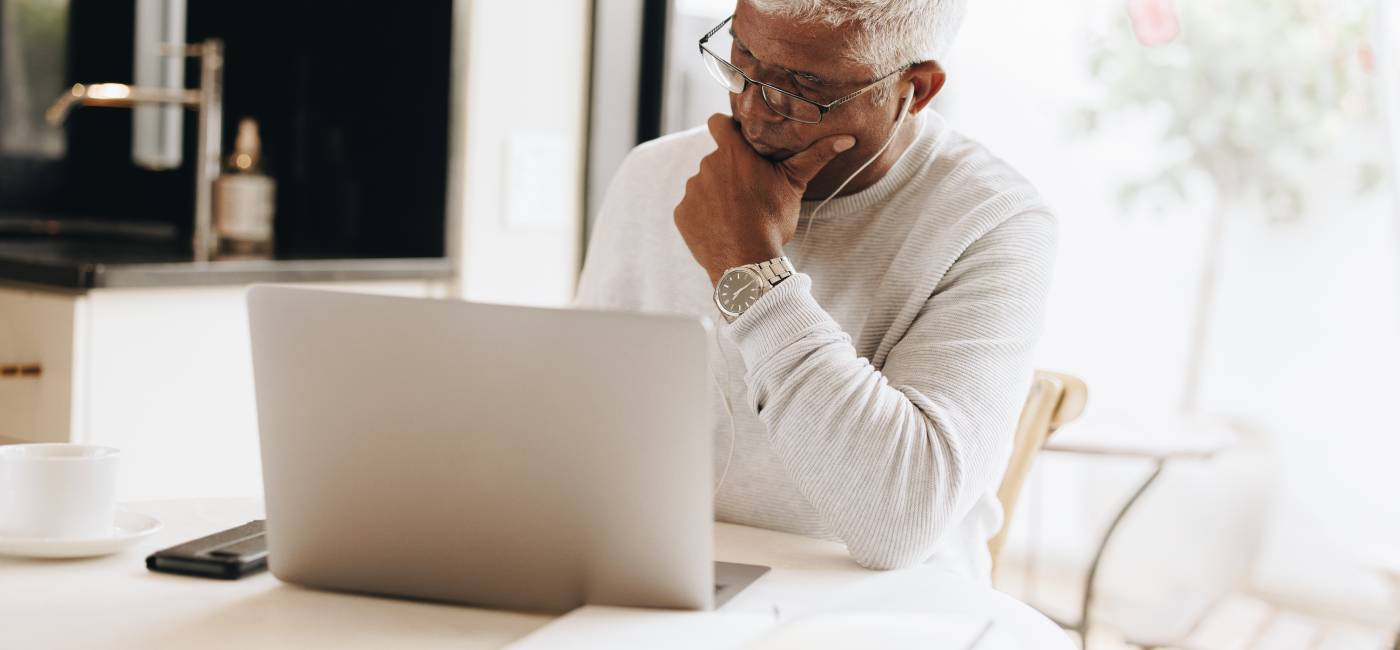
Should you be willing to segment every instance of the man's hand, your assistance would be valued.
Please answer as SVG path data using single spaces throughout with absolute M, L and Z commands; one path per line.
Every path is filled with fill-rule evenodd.
M 715 114 L 708 120 L 708 127 L 718 147 L 701 161 L 699 172 L 687 181 L 684 197 L 673 213 L 676 226 L 696 260 L 709 274 L 713 285 L 726 269 L 782 256 L 782 248 L 795 236 L 802 197 L 808 183 L 838 154 L 854 146 L 854 137 L 847 135 L 826 136 L 780 163 L 759 156 L 741 136 L 738 125 L 729 115 Z

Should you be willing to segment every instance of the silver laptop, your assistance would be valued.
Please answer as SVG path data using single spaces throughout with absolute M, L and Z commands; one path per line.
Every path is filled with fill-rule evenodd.
M 256 285 L 248 293 L 271 572 L 282 581 L 313 587 L 511 609 L 563 611 L 585 604 L 690 609 L 714 608 L 767 571 L 765 567 L 713 563 L 713 434 L 708 392 L 707 326 L 693 317 L 515 307 Z

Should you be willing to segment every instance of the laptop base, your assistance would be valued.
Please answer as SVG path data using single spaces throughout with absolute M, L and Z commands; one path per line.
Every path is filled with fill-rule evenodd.
M 765 566 L 723 562 L 715 562 L 715 598 L 714 607 L 718 609 L 736 595 L 762 576 L 770 571 L 770 567 Z

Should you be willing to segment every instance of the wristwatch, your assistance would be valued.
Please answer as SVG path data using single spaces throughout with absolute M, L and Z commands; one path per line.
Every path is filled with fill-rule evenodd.
M 714 302 L 727 322 L 731 323 L 746 311 L 760 298 L 775 286 L 796 272 L 788 257 L 783 256 L 757 263 L 733 267 L 724 272 L 716 286 L 714 296 Z

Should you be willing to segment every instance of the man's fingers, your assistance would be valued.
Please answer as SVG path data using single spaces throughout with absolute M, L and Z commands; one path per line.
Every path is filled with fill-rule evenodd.
M 732 143 L 734 139 L 741 138 L 737 122 L 731 116 L 721 113 L 716 113 L 709 118 L 707 124 L 710 133 L 717 144 L 722 146 L 728 143 Z
M 849 135 L 835 135 L 823 138 L 814 143 L 806 149 L 788 158 L 781 163 L 790 177 L 804 187 L 836 156 L 854 146 L 855 138 Z

